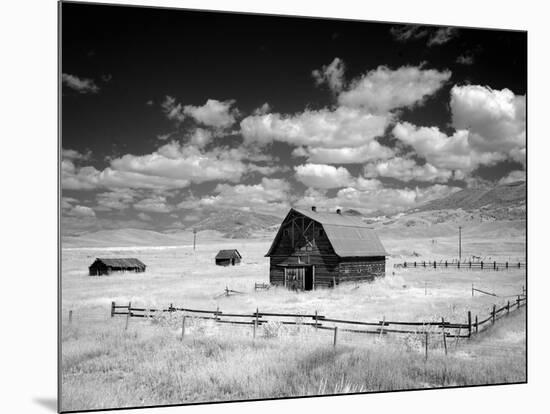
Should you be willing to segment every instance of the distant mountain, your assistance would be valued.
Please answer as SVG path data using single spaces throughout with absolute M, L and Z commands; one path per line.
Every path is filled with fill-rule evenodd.
M 431 201 L 413 210 L 422 211 L 454 209 L 472 210 L 477 209 L 496 209 L 520 207 L 524 207 L 526 199 L 526 183 L 522 181 L 512 183 L 499 185 L 489 189 L 471 189 L 467 188 L 440 199 Z
M 240 210 L 220 210 L 211 212 L 206 218 L 188 227 L 188 230 L 196 229 L 197 231 L 212 230 L 218 231 L 228 238 L 247 238 L 254 232 L 271 230 L 273 226 L 278 225 L 282 222 L 282 218 L 272 215 Z
M 192 243 L 192 234 L 186 235 L 182 234 L 178 235 L 171 235 L 143 229 L 125 228 L 124 229 L 108 230 L 102 230 L 86 233 L 80 235 L 64 236 L 62 239 L 62 247 L 105 247 L 150 246 L 182 245 Z
M 354 209 L 350 209 L 352 208 L 344 210 L 342 212 L 343 215 L 354 216 L 356 216 L 360 217 L 364 215 L 360 212 Z

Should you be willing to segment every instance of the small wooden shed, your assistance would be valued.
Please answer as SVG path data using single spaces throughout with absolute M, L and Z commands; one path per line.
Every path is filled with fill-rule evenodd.
M 311 290 L 321 286 L 332 287 L 346 281 L 372 280 L 385 275 L 385 262 L 388 255 L 375 232 L 358 217 L 345 215 L 338 209 L 335 213 L 319 212 L 313 206 L 311 210 L 292 208 L 283 221 L 269 251 L 265 256 L 270 258 L 270 283 L 274 285 L 283 285 L 290 289 L 303 290 Z
M 221 266 L 226 266 L 240 264 L 242 257 L 237 249 L 228 249 L 226 250 L 220 250 L 215 258 L 215 264 Z
M 97 258 L 89 267 L 89 275 L 92 276 L 108 275 L 114 272 L 133 272 L 138 273 L 145 272 L 146 268 L 146 265 L 136 258 Z

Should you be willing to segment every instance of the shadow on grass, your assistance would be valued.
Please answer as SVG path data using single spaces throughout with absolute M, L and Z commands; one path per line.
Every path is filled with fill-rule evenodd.
M 37 397 L 39 398 L 34 398 L 33 400 L 36 404 L 40 405 L 53 412 L 57 412 L 58 407 L 57 404 L 57 399 L 55 398 L 51 398 L 45 397 L 47 398 L 41 397 Z

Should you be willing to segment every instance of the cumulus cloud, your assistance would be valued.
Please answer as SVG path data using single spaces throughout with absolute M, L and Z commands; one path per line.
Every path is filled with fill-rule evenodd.
M 306 157 L 308 162 L 313 163 L 338 164 L 342 164 L 361 163 L 374 160 L 391 158 L 394 154 L 394 150 L 386 146 L 382 145 L 377 140 L 370 140 L 367 144 L 357 147 L 328 148 L 318 147 L 298 147 L 293 150 L 292 155 L 296 157 Z
M 399 189 L 378 187 L 370 190 L 363 190 L 352 187 L 347 187 L 339 190 L 334 197 L 327 197 L 326 193 L 312 189 L 308 189 L 305 193 L 302 199 L 298 201 L 297 205 L 303 207 L 308 207 L 315 204 L 319 209 L 333 211 L 337 208 L 354 209 L 366 214 L 377 212 L 381 212 L 387 214 L 394 213 L 416 207 L 431 200 L 443 197 L 459 190 L 461 188 L 438 184 L 427 187 L 403 188 Z
M 325 84 L 334 92 L 338 92 L 342 90 L 344 86 L 344 76 L 345 66 L 342 60 L 337 57 L 328 65 L 323 65 L 321 69 L 317 69 L 312 72 L 312 75 L 317 85 Z
M 526 179 L 526 172 L 523 170 L 516 170 L 512 171 L 507 175 L 500 179 L 498 183 L 501 184 L 507 184 L 519 181 L 525 181 Z
M 271 111 L 271 106 L 266 102 L 259 107 L 257 108 L 253 111 L 253 115 L 263 115 Z
M 62 73 L 62 83 L 68 87 L 82 94 L 86 94 L 90 93 L 93 94 L 99 92 L 100 88 L 95 84 L 94 80 L 86 78 L 81 78 L 77 76 L 65 73 Z
M 285 179 L 273 179 L 264 177 L 258 184 L 249 185 L 241 184 L 236 185 L 222 184 L 218 184 L 213 191 L 214 195 L 205 196 L 201 198 L 189 197 L 178 204 L 178 208 L 183 209 L 195 209 L 201 207 L 218 207 L 242 209 L 269 212 L 278 212 L 288 207 L 291 186 Z
M 353 178 L 347 169 L 343 167 L 335 167 L 331 165 L 319 164 L 305 164 L 294 167 L 295 173 L 295 178 L 307 186 L 322 189 L 339 188 L 347 186 L 353 182 Z
M 214 134 L 209 130 L 202 128 L 196 128 L 192 133 L 190 143 L 200 148 L 202 148 L 212 141 Z
M 363 108 L 373 113 L 386 113 L 392 110 L 421 104 L 426 97 L 433 94 L 442 87 L 444 83 L 450 79 L 452 73 L 447 70 L 443 71 L 423 69 L 421 67 L 407 66 L 392 70 L 385 66 L 380 66 L 375 70 L 371 70 L 359 78 L 352 81 L 350 87 L 338 95 L 338 102 L 342 105 L 357 108 Z
M 406 122 L 396 124 L 392 132 L 395 137 L 402 142 L 413 147 L 417 155 L 421 156 L 429 163 L 438 168 L 452 170 L 458 170 L 463 174 L 468 174 L 481 165 L 492 165 L 499 161 L 503 160 L 506 156 L 501 153 L 494 151 L 480 151 L 473 148 L 470 142 L 471 137 L 468 131 L 462 130 L 456 131 L 453 135 L 448 136 L 436 127 L 418 127 Z
M 333 111 L 326 108 L 318 110 L 306 110 L 301 113 L 287 116 L 276 113 L 247 117 L 241 121 L 241 132 L 246 144 L 254 143 L 263 145 L 276 141 L 285 142 L 296 146 L 303 145 L 327 148 L 354 147 L 361 146 L 378 136 L 382 135 L 391 118 L 390 114 L 374 115 L 359 109 L 353 108 L 339 107 Z
M 428 163 L 419 166 L 415 160 L 400 157 L 396 157 L 386 161 L 381 161 L 377 163 L 369 163 L 364 166 L 365 177 L 376 177 L 380 176 L 393 178 L 407 182 L 412 180 L 434 182 L 447 182 L 453 175 L 452 171 L 444 169 L 439 169 Z
M 72 207 L 64 212 L 65 215 L 77 217 L 96 217 L 96 215 L 93 209 L 89 207 L 80 205 L 74 205 L 76 206 Z
M 78 151 L 71 149 L 62 149 L 62 158 L 74 161 L 86 161 L 91 159 L 92 152 L 90 151 L 85 152 L 87 153 L 82 153 Z
M 168 203 L 166 197 L 161 195 L 154 195 L 154 196 L 143 199 L 133 205 L 134 209 L 145 212 L 166 213 L 171 211 L 175 208 Z
M 456 60 L 456 63 L 463 65 L 472 65 L 474 62 L 474 56 L 470 54 L 462 54 L 464 55 L 459 55 Z
M 220 101 L 213 99 L 208 99 L 206 103 L 202 106 L 198 106 L 186 105 L 184 108 L 184 113 L 193 118 L 198 122 L 204 125 L 219 128 L 225 128 L 229 127 L 235 123 L 238 112 L 233 106 L 235 102 L 234 100 Z
M 454 86 L 451 90 L 451 98 L 450 105 L 452 113 L 452 124 L 457 130 L 464 129 L 470 131 L 469 142 L 472 147 L 484 152 L 491 151 L 507 153 L 511 156 L 518 156 L 518 151 L 525 147 L 526 135 L 525 131 L 526 125 L 526 97 L 515 95 L 510 89 L 496 90 L 478 85 L 467 85 L 465 86 Z
M 161 107 L 164 113 L 169 120 L 175 121 L 179 123 L 184 121 L 185 117 L 183 107 L 181 103 L 177 103 L 175 98 L 167 95 L 164 100 L 161 104 Z
M 424 27 L 417 25 L 404 25 L 400 26 L 392 26 L 390 29 L 390 33 L 394 39 L 400 42 L 405 42 L 410 40 L 419 39 L 426 37 L 429 33 L 428 29 Z
M 127 188 L 128 189 L 117 189 L 117 191 L 113 191 L 98 193 L 96 197 L 98 207 L 95 209 L 104 211 L 113 210 L 123 210 L 129 208 L 130 206 L 138 196 L 138 194 L 135 190 Z
M 235 182 L 239 181 L 244 174 L 255 169 L 256 165 L 246 160 L 251 159 L 269 161 L 270 156 L 260 156 L 243 147 L 232 148 L 222 147 L 215 148 L 210 151 L 205 151 L 194 145 L 184 145 L 173 141 L 162 146 L 150 154 L 140 155 L 129 154 L 110 160 L 110 166 L 101 171 L 92 166 L 78 167 L 70 160 L 62 160 L 62 185 L 64 189 L 87 190 L 98 188 L 117 188 L 174 189 L 187 187 L 191 183 L 199 183 L 217 180 Z
M 427 45 L 430 46 L 441 45 L 446 43 L 458 36 L 458 29 L 451 27 L 447 27 L 438 29 L 432 34 L 428 40 Z

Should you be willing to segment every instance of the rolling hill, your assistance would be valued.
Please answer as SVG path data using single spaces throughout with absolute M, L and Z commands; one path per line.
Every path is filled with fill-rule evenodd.
M 248 238 L 253 232 L 271 230 L 273 226 L 278 226 L 283 220 L 279 217 L 271 215 L 239 210 L 223 210 L 210 213 L 206 218 L 190 226 L 187 230 L 197 229 L 197 231 L 212 230 L 218 231 L 228 238 Z

